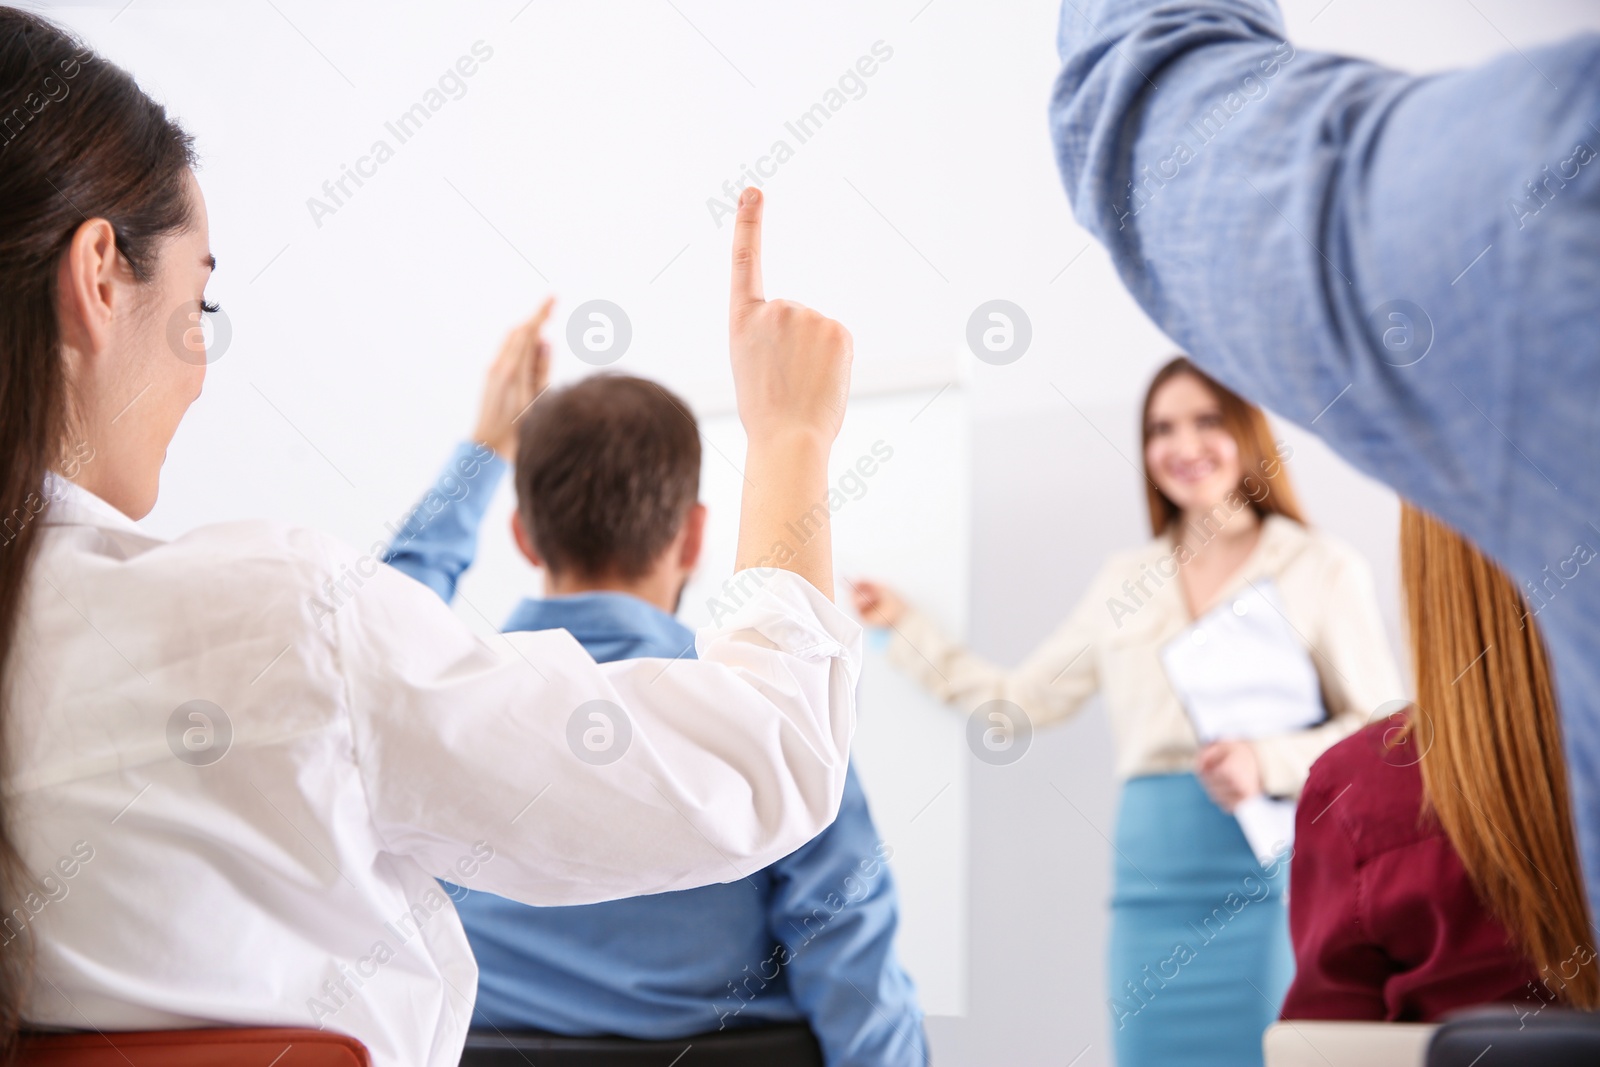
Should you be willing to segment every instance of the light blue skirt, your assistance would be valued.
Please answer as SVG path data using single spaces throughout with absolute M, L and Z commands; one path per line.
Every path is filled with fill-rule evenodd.
M 1288 861 L 1278 862 L 1269 875 L 1256 860 L 1234 818 L 1214 806 L 1193 774 L 1134 777 L 1123 786 L 1116 829 L 1108 985 L 1112 1032 L 1118 1067 L 1260 1067 L 1263 1031 L 1274 1021 L 1294 971 L 1284 896 L 1288 883 Z

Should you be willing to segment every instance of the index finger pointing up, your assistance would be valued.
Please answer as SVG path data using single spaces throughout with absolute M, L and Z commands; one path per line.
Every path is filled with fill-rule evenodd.
M 736 312 L 745 305 L 764 302 L 764 294 L 761 267 L 761 229 L 763 202 L 762 194 L 753 187 L 747 187 L 740 196 L 733 238 L 732 258 L 731 310 Z

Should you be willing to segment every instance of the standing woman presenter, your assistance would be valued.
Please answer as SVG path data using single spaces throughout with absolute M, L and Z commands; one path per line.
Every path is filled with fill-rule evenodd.
M 38 16 L 0 7 L 0 101 L 24 103 L 22 128 L 7 125 L 0 155 L 0 642 L 4 755 L 0 845 L 0 1047 L 13 1045 L 20 1025 L 107 1031 L 234 1025 L 324 1027 L 360 1038 L 379 1067 L 454 1066 L 470 1020 L 477 967 L 438 877 L 536 905 L 578 904 L 729 880 L 786 856 L 832 820 L 845 782 L 861 628 L 833 606 L 829 540 L 825 533 L 746 584 L 755 591 L 722 626 L 699 633 L 699 660 L 595 663 L 564 630 L 477 639 L 427 587 L 320 533 L 276 523 L 233 521 L 163 541 L 136 524 L 153 507 L 166 448 L 206 377 L 204 352 L 175 347 L 168 329 L 201 313 L 213 261 L 190 137 L 122 71 Z M 786 520 L 827 495 L 826 460 L 844 408 L 852 341 L 837 322 L 761 294 L 759 194 L 743 197 L 734 234 L 729 346 L 740 414 L 750 433 L 737 567 L 762 567 Z M 533 388 L 538 318 L 508 338 L 485 409 L 520 411 Z M 600 714 L 617 744 L 599 759 L 582 738 Z
M 1063 626 L 1018 666 L 1010 670 L 984 661 L 942 634 L 932 622 L 878 582 L 858 582 L 855 605 L 867 621 L 893 627 L 890 657 L 939 698 L 969 713 L 992 700 L 1008 701 L 1036 727 L 1068 717 L 1096 692 L 1103 694 L 1111 721 L 1121 793 L 1117 818 L 1108 983 L 1110 1022 L 1121 1067 L 1260 1064 L 1262 1031 L 1274 1020 L 1293 971 L 1285 914 L 1286 859 L 1260 864 L 1231 812 L 1243 801 L 1261 795 L 1296 798 L 1320 752 L 1361 727 L 1380 704 L 1400 696 L 1398 674 L 1384 635 L 1368 567 L 1358 555 L 1305 525 L 1264 414 L 1179 357 L 1158 371 L 1144 399 L 1142 439 L 1153 541 L 1109 559 Z M 1164 668 L 1162 651 L 1211 611 L 1241 608 L 1240 596 L 1274 586 L 1285 618 L 1314 665 L 1327 719 L 1313 728 L 1249 741 L 1222 739 L 1203 745 Z M 1271 681 L 1241 672 L 1236 681 L 1241 697 Z

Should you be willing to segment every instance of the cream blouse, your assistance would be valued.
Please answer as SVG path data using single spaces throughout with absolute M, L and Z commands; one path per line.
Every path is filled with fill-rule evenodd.
M 911 608 L 896 626 L 889 657 L 940 699 L 968 710 L 995 698 L 1020 705 L 1035 727 L 1067 718 L 1097 691 L 1103 693 L 1113 732 L 1118 778 L 1192 770 L 1199 743 L 1190 720 L 1166 677 L 1159 650 L 1194 621 L 1182 596 L 1174 537 L 1164 534 L 1139 549 L 1111 556 L 1069 618 L 1020 665 L 1010 670 L 984 660 L 944 635 L 930 619 Z M 1265 518 L 1258 544 L 1228 589 L 1229 596 L 1266 577 L 1277 584 L 1288 620 L 1311 654 L 1320 679 L 1328 720 L 1313 728 L 1253 742 L 1267 794 L 1297 797 L 1312 763 L 1326 749 L 1363 726 L 1380 706 L 1405 696 L 1382 625 L 1369 566 L 1353 549 L 1282 516 Z

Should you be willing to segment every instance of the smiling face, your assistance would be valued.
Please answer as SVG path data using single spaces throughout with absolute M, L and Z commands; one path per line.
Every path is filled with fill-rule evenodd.
M 1193 514 L 1209 511 L 1241 484 L 1242 472 L 1239 443 L 1225 424 L 1221 403 L 1213 390 L 1192 373 L 1178 373 L 1159 386 L 1150 400 L 1145 431 L 1145 464 L 1149 476 L 1164 495 L 1183 512 Z

